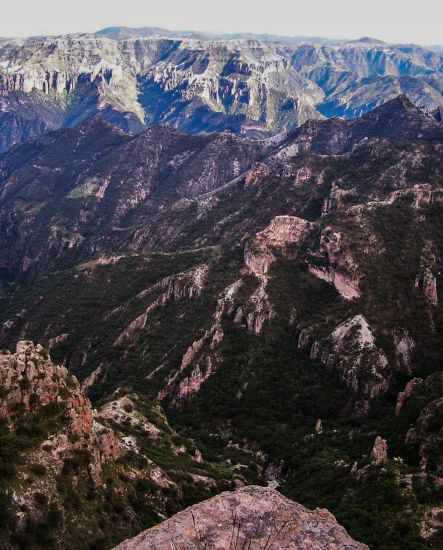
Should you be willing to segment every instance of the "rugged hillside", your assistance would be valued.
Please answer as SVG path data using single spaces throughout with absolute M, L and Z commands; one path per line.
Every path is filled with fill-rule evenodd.
M 426 116 L 402 96 L 360 119 L 350 122 L 335 120 L 322 123 L 311 121 L 291 134 L 278 145 L 241 139 L 231 135 L 188 136 L 167 128 L 152 128 L 132 138 L 97 119 L 74 129 L 52 133 L 0 157 L 0 264 L 6 278 L 66 267 L 95 257 L 99 254 L 113 255 L 118 251 L 149 252 L 154 250 L 174 252 L 180 249 L 219 245 L 263 228 L 277 214 L 292 214 L 311 220 L 319 219 L 325 214 L 340 208 L 339 203 L 354 205 L 374 199 L 388 198 L 418 185 L 420 190 L 439 185 L 441 170 L 439 155 L 443 126 L 431 116 Z M 366 171 L 353 182 L 341 181 L 352 177 L 363 161 Z M 400 180 L 392 181 L 398 168 L 403 175 Z M 368 184 L 367 175 L 371 173 L 380 175 Z M 411 161 L 417 154 L 418 162 Z M 278 181 L 278 187 L 269 184 Z
M 125 537 L 130 536 L 176 511 L 232 485 L 236 476 L 226 463 L 207 462 L 193 442 L 181 437 L 170 428 L 160 407 L 135 394 L 120 390 L 94 410 L 77 379 L 64 368 L 53 364 L 45 348 L 27 341 L 17 343 L 16 353 L 0 353 L 0 545 L 2 549 L 60 548 L 67 549 L 92 548 L 108 548 Z M 245 473 L 237 476 L 238 480 L 246 481 Z
M 235 548 L 248 548 L 255 550 L 265 547 L 292 550 L 311 548 L 330 550 L 346 548 L 350 550 L 363 550 L 368 548 L 352 540 L 336 522 L 334 517 L 326 510 L 309 511 L 303 507 L 283 497 L 277 492 L 268 488 L 250 486 L 233 492 L 226 492 L 178 514 L 165 522 L 118 546 L 118 550 L 148 550 L 153 548 L 165 550 L 173 546 L 192 548 L 222 549 Z
M 47 131 L 62 127 L 73 127 L 91 118 L 100 117 L 131 134 L 141 131 L 144 125 L 166 124 L 189 133 L 201 133 L 229 131 L 255 137 L 271 136 L 304 123 L 308 120 L 339 116 L 351 118 L 367 112 L 402 93 L 407 95 L 419 106 L 431 111 L 443 106 L 443 59 L 441 53 L 416 46 L 391 45 L 370 39 L 344 43 L 326 43 L 312 38 L 304 42 L 268 37 L 201 36 L 191 33 L 173 33 L 155 29 L 122 29 L 116 28 L 90 35 L 74 35 L 0 41 L 0 152 Z
M 158 127 L 131 138 L 99 121 L 53 133 L 1 156 L 0 213 L 3 278 L 1 345 L 12 347 L 20 338 L 32 339 L 50 348 L 52 356 L 88 386 L 88 396 L 99 406 L 113 399 L 114 391 L 135 392 L 145 399 L 161 401 L 174 428 L 197 444 L 205 457 L 232 462 L 235 471 L 279 484 L 283 493 L 304 505 L 328 507 L 354 538 L 376 549 L 438 548 L 441 543 L 442 437 L 442 238 L 443 126 L 402 96 L 355 120 L 310 121 L 274 144 L 252 142 L 232 136 L 189 136 Z
M 1 255 L 0 266 L 12 276 L 73 264 L 83 258 L 90 259 L 98 252 L 115 252 L 121 248 L 139 250 L 143 248 L 148 226 L 156 226 L 157 235 L 152 235 L 151 240 L 173 239 L 181 227 L 160 221 L 163 211 L 174 212 L 177 219 L 184 218 L 183 223 L 188 219 L 187 213 L 194 197 L 204 195 L 241 176 L 261 154 L 262 145 L 227 135 L 199 136 L 186 136 L 167 128 L 152 128 L 131 139 L 108 124 L 95 120 L 79 127 L 49 134 L 30 144 L 14 150 L 0 158 L 1 200 Z

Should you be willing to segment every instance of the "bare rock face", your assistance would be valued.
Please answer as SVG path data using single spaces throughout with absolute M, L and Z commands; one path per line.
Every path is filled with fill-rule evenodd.
M 358 315 L 340 324 L 334 331 L 330 337 L 332 346 L 329 352 L 324 352 L 321 357 L 324 364 L 338 369 L 343 380 L 354 392 L 358 392 L 368 400 L 372 399 L 386 392 L 388 388 L 389 372 L 389 366 L 387 358 L 383 351 L 377 347 L 372 329 L 363 315 Z M 353 361 L 348 360 L 352 355 Z
M 83 394 L 76 378 L 69 375 L 66 368 L 54 365 L 45 349 L 41 345 L 34 346 L 33 342 L 27 341 L 21 341 L 17 343 L 15 354 L 0 353 L 0 380 L 3 396 L 0 400 L 0 418 L 7 418 L 12 424 L 18 411 L 32 412 L 50 404 L 65 402 L 73 432 L 77 435 L 91 434 L 93 424 L 93 413 L 89 402 Z
M 285 253 L 288 246 L 300 244 L 313 228 L 313 224 L 306 220 L 295 216 L 276 216 L 264 230 L 256 234 L 255 238 L 246 246 L 244 257 L 245 264 L 250 273 L 257 278 L 260 284 L 250 299 L 249 313 L 246 320 L 247 327 L 251 333 L 260 334 L 266 321 L 271 320 L 275 315 L 267 293 L 267 287 L 269 280 L 269 272 L 276 259 L 274 252 Z
M 199 297 L 205 285 L 208 269 L 206 265 L 201 265 L 194 269 L 187 272 L 165 278 L 155 285 L 139 294 L 138 299 L 148 299 L 148 304 L 146 310 L 130 323 L 130 324 L 119 336 L 113 345 L 118 346 L 127 344 L 136 339 L 137 335 L 144 329 L 148 321 L 149 317 L 158 307 L 162 307 L 171 302 L 177 301 L 184 298 L 191 299 Z
M 427 511 L 424 516 L 421 522 L 420 527 L 420 534 L 424 540 L 428 540 L 435 534 L 443 527 L 443 506 L 436 506 Z
M 438 296 L 437 279 L 435 273 L 438 263 L 437 259 L 430 246 L 427 246 L 424 251 L 421 261 L 420 271 L 417 275 L 415 283 L 415 287 L 423 292 L 425 298 L 431 306 L 438 306 Z
M 377 436 L 371 453 L 372 458 L 375 465 L 382 465 L 388 463 L 388 446 L 387 441 L 379 436 Z
M 55 365 L 51 360 L 47 351 L 40 345 L 35 345 L 30 341 L 19 341 L 16 347 L 16 353 L 0 352 L 0 385 L 2 389 L 0 400 L 0 419 L 4 419 L 12 427 L 23 422 L 23 414 L 38 414 L 47 406 L 59 407 L 64 410 L 60 429 L 52 433 L 36 453 L 36 459 L 55 471 L 60 472 L 66 459 L 81 448 L 89 451 L 91 455 L 90 473 L 95 482 L 99 480 L 103 463 L 109 459 L 118 457 L 121 452 L 120 445 L 114 432 L 99 422 L 89 400 L 84 393 L 76 377 L 70 375 L 65 367 Z
M 430 470 L 434 470 L 440 478 L 443 473 L 443 430 L 441 420 L 443 412 L 443 396 L 430 402 L 422 409 L 418 418 L 415 424 L 408 432 L 406 438 L 406 443 L 419 445 L 420 466 L 423 471 Z
M 421 384 L 422 384 L 423 380 L 419 378 L 414 378 L 407 382 L 404 390 L 398 394 L 395 412 L 397 417 L 413 394 L 415 388 Z
M 355 542 L 337 522 L 332 514 L 324 509 L 309 510 L 298 504 L 289 500 L 273 489 L 256 486 L 248 486 L 233 492 L 226 492 L 177 514 L 168 520 L 130 540 L 124 542 L 115 548 L 122 550 L 146 550 L 151 549 L 164 550 L 172 548 L 204 548 L 216 550 L 225 550 L 231 548 L 240 548 L 259 549 L 263 548 L 287 550 L 305 549 L 320 550 L 359 550 L 367 549 L 366 545 Z
M 333 230 L 331 227 L 326 227 L 322 233 L 320 239 L 320 244 L 319 257 L 325 260 L 325 266 L 309 265 L 309 270 L 311 274 L 334 285 L 337 291 L 344 299 L 349 300 L 357 299 L 362 295 L 359 288 L 358 271 L 358 267 L 343 242 L 343 237 L 341 233 Z

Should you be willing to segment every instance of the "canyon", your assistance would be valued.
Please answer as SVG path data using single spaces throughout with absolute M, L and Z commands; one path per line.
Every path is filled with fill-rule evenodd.
M 6 550 L 41 549 L 169 548 L 171 536 L 178 546 L 225 548 L 232 533 L 251 548 L 262 548 L 271 537 L 281 548 L 357 548 L 414 550 L 441 547 L 443 534 L 441 507 L 443 481 L 442 266 L 443 150 L 441 52 L 365 39 L 353 42 L 169 33 L 163 30 L 111 28 L 94 34 L 0 40 L 0 393 L 0 546 Z M 289 528 L 271 531 L 276 522 Z
M 279 136 L 309 120 L 339 117 L 354 118 L 368 112 L 401 94 L 407 94 L 416 105 L 438 115 L 443 105 L 443 58 L 440 51 L 417 46 L 388 44 L 368 38 L 347 42 L 306 39 L 263 38 L 251 36 L 225 37 L 170 32 L 158 29 L 105 29 L 96 33 L 0 40 L 0 152 L 13 145 L 62 127 L 71 128 L 96 117 L 114 124 L 129 134 L 136 134 L 147 126 L 168 125 L 188 133 L 228 132 L 256 138 Z

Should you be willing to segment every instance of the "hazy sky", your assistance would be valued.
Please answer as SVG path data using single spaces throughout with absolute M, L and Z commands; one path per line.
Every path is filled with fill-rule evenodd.
M 43 34 L 55 34 L 82 31 L 93 31 L 108 26 L 120 25 L 133 26 L 160 26 L 172 29 L 221 31 L 228 32 L 244 31 L 276 34 L 354 38 L 368 35 L 388 41 L 414 42 L 425 44 L 443 44 L 443 0 L 224 0 L 8 0 L 2 0 L 2 12 L 0 20 L 0 36 L 17 36 Z

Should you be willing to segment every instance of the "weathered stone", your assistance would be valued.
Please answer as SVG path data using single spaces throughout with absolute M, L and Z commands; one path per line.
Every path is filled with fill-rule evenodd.
M 411 397 L 413 393 L 415 388 L 420 385 L 424 381 L 420 378 L 414 378 L 407 383 L 404 390 L 398 394 L 396 406 L 395 411 L 396 417 L 400 414 L 405 405 Z
M 69 374 L 66 368 L 53 364 L 47 351 L 40 345 L 34 346 L 32 341 L 21 341 L 17 343 L 15 354 L 0 353 L 0 385 L 4 391 L 0 400 L 0 418 L 5 418 L 13 428 L 16 423 L 20 423 L 23 413 L 36 414 L 43 407 L 53 404 L 59 405 L 65 409 L 66 425 L 61 426 L 62 433 L 55 432 L 51 436 L 51 450 L 47 453 L 43 452 L 41 459 L 60 471 L 65 459 L 69 458 L 73 451 L 80 448 L 87 449 L 93 458 L 90 465 L 94 473 L 94 479 L 98 481 L 103 463 L 110 458 L 116 458 L 120 453 L 120 445 L 113 431 L 97 424 L 94 411 L 89 400 L 85 395 L 76 377 Z
M 372 460 L 375 465 L 380 466 L 385 465 L 388 461 L 388 446 L 387 441 L 379 436 L 377 436 L 374 443 L 371 453 Z
M 290 550 L 345 550 L 364 550 L 368 547 L 352 540 L 343 527 L 338 524 L 331 513 L 323 509 L 311 511 L 298 504 L 287 499 L 273 489 L 254 486 L 248 486 L 232 492 L 226 492 L 181 512 L 164 522 L 117 546 L 115 550 L 168 550 L 172 547 L 195 549 L 202 547 L 213 550 L 226 550 L 232 547 L 242 547 L 258 550 L 264 548 L 276 548 Z

